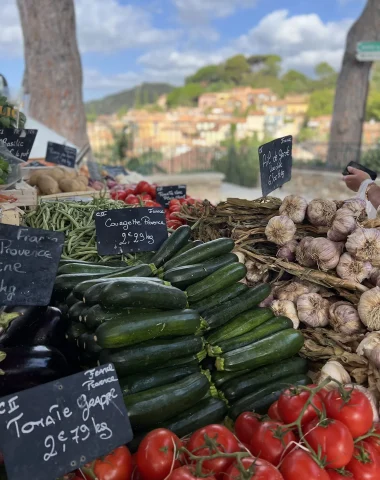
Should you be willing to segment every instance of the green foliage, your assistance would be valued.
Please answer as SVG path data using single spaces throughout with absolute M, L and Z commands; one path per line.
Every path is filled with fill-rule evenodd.
M 186 84 L 193 83 L 200 83 L 204 82 L 208 84 L 209 83 L 215 83 L 219 82 L 223 80 L 223 74 L 224 68 L 220 65 L 210 65 L 201 68 L 193 75 L 186 78 L 185 82 Z
M 380 170 L 380 144 L 378 147 L 367 151 L 362 154 L 360 161 L 361 164 L 375 171 L 379 172 Z
M 308 115 L 310 117 L 315 117 L 323 115 L 328 115 L 333 113 L 334 99 L 335 94 L 334 90 L 325 89 L 323 90 L 317 90 L 312 93 L 310 97 Z
M 367 103 L 366 118 L 367 120 L 371 120 L 373 119 L 379 122 L 380 118 L 380 91 L 378 90 L 371 89 L 371 91 L 368 97 Z
M 315 73 L 317 77 L 317 80 L 313 82 L 315 90 L 324 89 L 328 89 L 335 88 L 338 74 L 328 63 L 322 62 L 315 67 Z
M 268 88 L 272 90 L 276 94 L 281 97 L 283 97 L 285 92 L 284 91 L 284 87 L 283 83 L 279 78 L 265 75 L 260 73 L 253 75 L 250 84 L 251 88 Z
M 282 76 L 281 80 L 284 90 L 285 94 L 292 93 L 306 93 L 310 91 L 311 87 L 311 80 L 305 75 L 295 70 L 290 70 Z
M 237 55 L 230 58 L 225 62 L 224 67 L 224 74 L 227 81 L 230 81 L 238 85 L 241 84 L 245 74 L 250 73 L 251 69 L 249 64 L 246 59 L 244 55 Z
M 206 90 L 200 84 L 194 83 L 190 83 L 182 87 L 176 88 L 168 94 L 167 101 L 167 105 L 170 107 L 175 107 L 179 105 L 192 106 L 196 106 L 199 96 Z
M 163 156 L 161 152 L 151 149 L 149 151 L 145 152 L 141 155 L 139 157 L 135 157 L 129 160 L 127 167 L 129 170 L 134 171 L 143 175 L 150 175 L 157 172 L 162 173 L 166 173 L 165 170 L 159 167 L 158 163 L 162 160 Z
M 297 140 L 300 142 L 308 141 L 314 139 L 316 134 L 315 130 L 312 129 L 308 127 L 303 127 L 300 131 L 297 137 Z
M 254 55 L 247 58 L 247 61 L 252 68 L 254 72 L 274 77 L 278 77 L 281 69 L 281 62 L 282 60 L 280 56 L 276 55 Z

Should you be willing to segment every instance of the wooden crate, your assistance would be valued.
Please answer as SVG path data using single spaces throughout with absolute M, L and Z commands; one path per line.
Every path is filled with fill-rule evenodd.
M 36 189 L 32 188 L 26 188 L 24 189 L 1 190 L 0 193 L 1 196 L 5 196 L 10 198 L 10 204 L 18 207 L 35 206 L 38 204 L 38 201 Z M 0 207 L 2 205 L 0 202 Z
M 0 204 L 0 223 L 3 224 L 19 226 L 21 222 L 21 218 L 24 212 L 17 207 L 11 204 Z
M 109 192 L 99 191 L 79 191 L 75 192 L 68 192 L 49 195 L 45 195 L 40 197 L 41 200 L 47 200 L 51 201 L 67 200 L 72 198 L 75 200 L 82 198 L 86 199 L 91 198 L 98 198 L 102 196 L 109 198 L 110 195 Z

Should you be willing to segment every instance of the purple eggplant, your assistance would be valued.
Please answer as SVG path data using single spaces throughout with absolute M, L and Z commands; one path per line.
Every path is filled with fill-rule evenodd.
M 18 307 L 6 307 L 0 314 L 0 347 L 9 347 L 26 345 L 30 345 L 30 341 L 34 336 L 43 322 L 48 307 L 27 307 L 22 306 Z
M 31 340 L 30 345 L 42 345 L 59 348 L 66 342 L 65 335 L 70 322 L 67 317 L 64 316 L 58 308 L 52 307 L 47 307 L 43 320 L 40 322 L 39 327 L 34 336 Z

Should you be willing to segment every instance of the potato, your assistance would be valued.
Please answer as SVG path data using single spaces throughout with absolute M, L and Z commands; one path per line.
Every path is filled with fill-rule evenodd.
M 78 175 L 77 179 L 76 177 L 76 181 L 77 181 L 83 184 L 84 187 L 87 187 L 88 185 L 88 178 L 86 176 L 82 175 Z
M 61 170 L 64 172 L 65 178 L 74 179 L 77 177 L 77 173 L 75 169 L 60 167 L 60 171 Z
M 41 170 L 34 170 L 31 174 L 28 180 L 29 185 L 34 186 L 36 186 L 38 181 L 38 178 L 43 174 L 43 170 L 39 169 Z
M 83 186 L 81 182 L 79 182 L 76 180 L 69 179 L 65 178 L 67 179 L 63 179 L 59 182 L 59 186 L 63 192 L 74 192 L 83 190 Z
M 58 168 L 48 168 L 47 170 L 46 168 L 45 174 L 52 178 L 58 182 L 62 177 L 62 173 L 60 169 Z
M 57 181 L 51 177 L 46 175 L 42 175 L 44 176 L 39 176 L 38 180 L 37 185 L 39 189 L 43 195 L 48 195 L 60 193 L 60 189 Z

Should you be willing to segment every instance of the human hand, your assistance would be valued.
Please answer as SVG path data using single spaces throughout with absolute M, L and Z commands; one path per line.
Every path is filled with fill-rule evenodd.
M 364 180 L 370 179 L 370 176 L 365 172 L 361 170 L 352 167 L 348 167 L 349 175 L 344 176 L 343 180 L 344 180 L 348 188 L 356 193 L 359 189 L 361 184 Z

